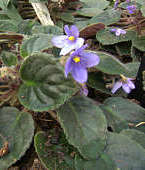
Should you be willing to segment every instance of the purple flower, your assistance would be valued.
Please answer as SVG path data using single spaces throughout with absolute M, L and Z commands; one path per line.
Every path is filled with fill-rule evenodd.
M 74 49 L 80 48 L 84 43 L 84 39 L 83 38 L 79 38 L 79 32 L 78 28 L 74 25 L 72 25 L 69 29 L 68 25 L 65 25 L 64 28 L 66 35 L 62 35 L 53 37 L 52 40 L 53 45 L 59 48 L 63 48 L 62 49 L 60 53 L 60 55 L 65 55 Z
M 109 31 L 114 32 L 115 32 L 116 37 L 117 36 L 120 36 L 122 33 L 123 35 L 126 34 L 126 31 L 122 29 L 118 28 L 113 28 Z
M 80 83 L 84 83 L 86 82 L 88 77 L 87 68 L 94 66 L 98 64 L 99 64 L 100 60 L 99 56 L 94 53 L 90 52 L 87 52 L 83 50 L 89 45 L 85 44 L 87 45 L 84 45 L 80 48 L 74 51 L 67 60 L 65 66 L 65 76 L 67 77 L 69 72 L 71 72 L 72 75 L 75 80 Z
M 128 78 L 122 75 L 121 74 L 122 79 L 114 84 L 114 85 L 111 91 L 113 94 L 120 88 L 122 87 L 123 89 L 126 93 L 130 93 L 132 89 L 135 89 L 135 85 L 134 84 L 131 80 L 134 80 L 132 78 Z
M 132 0 L 126 0 L 127 4 L 128 3 Z
M 127 6 L 126 8 L 129 13 L 132 14 L 136 12 L 136 6 L 134 5 L 129 5 L 131 6 Z
M 115 0 L 114 6 L 115 10 L 118 6 L 119 0 Z

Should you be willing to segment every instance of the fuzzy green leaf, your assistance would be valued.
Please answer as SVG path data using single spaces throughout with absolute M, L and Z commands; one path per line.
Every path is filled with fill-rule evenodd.
M 109 25 L 115 23 L 120 20 L 121 12 L 117 10 L 112 9 L 108 9 L 110 10 L 107 10 L 98 15 L 95 16 L 91 18 L 89 22 L 90 24 L 97 23 L 102 23 L 106 25 Z M 99 0 L 98 2 L 100 2 Z
M 106 149 L 106 153 L 111 157 L 116 164 L 117 168 L 121 170 L 144 170 L 145 166 L 145 151 L 143 147 L 137 143 L 132 140 L 128 137 L 121 134 L 119 134 L 111 133 L 108 137 L 107 144 L 108 144 Z
M 74 170 L 74 168 L 66 164 L 65 160 L 66 154 L 66 149 L 62 147 L 64 146 L 58 145 L 53 145 L 47 146 L 46 143 L 48 142 L 48 138 L 44 132 L 39 132 L 35 135 L 34 142 L 35 148 L 38 155 L 40 159 L 44 166 L 45 167 L 50 170 Z M 60 154 L 62 154 L 61 156 L 60 158 Z
M 37 25 L 32 28 L 32 33 L 35 34 L 40 34 L 41 33 L 50 35 L 51 34 L 55 35 L 59 35 L 63 34 L 63 31 L 60 27 L 56 26 L 50 26 L 52 25 L 44 26 L 43 25 L 37 26 Z
M 31 114 L 24 112 L 19 112 L 16 108 L 10 107 L 5 107 L 1 109 L 0 110 L 0 136 L 1 134 L 5 139 L 3 140 L 7 140 L 9 144 L 9 152 L 0 159 L 0 169 L 2 170 L 6 169 L 13 164 L 22 157 L 30 145 L 34 132 L 34 123 Z M 2 147 L 4 141 L 3 141 L 1 136 L 0 137 L 0 147 Z
M 145 49 L 145 36 L 141 37 L 138 37 L 132 41 L 132 45 L 141 51 L 143 51 L 144 53 Z
M 119 61 L 118 59 L 111 55 L 107 53 L 98 51 L 99 52 L 96 52 L 100 58 L 100 63 L 96 66 L 94 67 L 101 71 L 105 73 L 116 75 L 119 74 L 124 74 L 125 72 L 129 72 L 129 70 L 127 66 Z
M 110 158 L 107 154 L 103 154 L 98 158 L 100 159 L 94 160 L 85 160 L 80 157 L 77 155 L 75 158 L 75 166 L 76 170 L 116 170 L 116 168 L 115 164 Z
M 16 26 L 12 20 L 0 20 L 0 31 L 6 31 L 17 32 L 18 30 L 17 26 Z
M 18 11 L 14 5 L 12 4 L 14 3 L 10 3 L 7 8 L 3 9 L 3 10 L 9 18 L 10 18 L 14 25 L 15 24 L 17 27 L 19 23 L 23 21 L 23 20 L 19 13 L 18 12 Z M 7 31 L 6 29 L 5 31 Z
M 72 23 L 74 22 L 74 17 L 71 13 L 67 12 L 62 12 L 64 13 L 59 14 L 60 17 L 63 21 L 67 22 Z
M 145 1 L 143 0 L 137 0 L 134 2 L 140 3 L 138 4 L 144 5 Z
M 18 64 L 17 63 L 17 58 L 16 54 L 15 54 L 11 52 L 6 51 L 2 51 L 1 55 L 0 56 L 1 57 L 3 62 L 6 66 L 10 66 Z
M 107 126 L 105 117 L 99 107 L 95 106 L 95 103 L 90 99 L 86 97 L 77 96 L 75 97 L 74 97 L 58 109 L 58 117 L 61 125 L 70 144 L 71 144 L 77 148 L 84 158 L 91 159 L 96 159 L 103 150 L 106 144 L 106 134 Z
M 22 105 L 23 105 L 31 110 L 38 111 L 45 111 L 57 108 L 61 105 L 73 95 L 77 90 L 72 80 L 72 79 L 64 77 L 64 71 L 62 67 L 58 61 L 51 55 L 43 53 L 38 53 L 31 56 L 25 60 L 21 67 L 20 74 L 21 77 L 24 83 L 21 86 L 19 90 L 19 99 Z
M 144 3 L 141 8 L 141 11 L 144 17 L 145 17 L 145 3 Z
M 52 48 L 53 47 L 51 42 L 52 36 L 44 34 L 36 34 L 38 35 L 34 35 L 29 38 L 24 40 L 21 47 L 21 56 L 25 57 L 28 56 L 32 55 L 33 53 L 40 52 L 43 50 L 50 48 Z
M 100 9 L 105 9 L 109 4 L 109 2 L 105 0 L 98 1 L 94 0 L 81 0 L 81 2 L 83 2 L 85 7 L 94 7 Z
M 145 109 L 144 109 L 140 106 L 134 103 L 133 103 L 127 99 L 124 99 L 120 97 L 112 97 L 105 100 L 104 105 L 101 106 L 101 108 L 104 112 L 108 121 L 108 126 L 112 127 L 112 128 L 115 132 L 119 132 L 123 129 L 126 129 L 130 127 L 131 124 L 133 129 L 133 127 L 139 130 L 145 130 L 141 127 L 135 127 L 135 125 L 145 120 Z
M 103 13 L 102 9 L 96 8 L 92 7 L 94 8 L 83 8 L 76 11 L 76 14 L 80 16 L 83 16 L 92 17 L 101 13 L 102 11 Z
M 145 134 L 143 132 L 133 129 L 124 129 L 126 130 L 122 130 L 121 133 L 122 134 L 127 136 L 138 143 L 139 144 L 145 149 Z
M 134 79 L 137 75 L 137 74 L 139 67 L 140 63 L 138 62 L 133 62 L 131 63 L 126 64 L 124 65 L 128 68 L 129 72 L 124 73 L 125 76 L 130 77 L 134 77 Z

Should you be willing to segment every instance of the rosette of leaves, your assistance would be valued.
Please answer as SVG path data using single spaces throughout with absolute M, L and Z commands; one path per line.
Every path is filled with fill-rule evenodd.
M 72 95 L 76 93 L 77 89 L 74 84 L 73 80 L 69 78 L 66 79 L 64 76 L 64 70 L 62 66 L 60 64 L 58 60 L 57 60 L 51 55 L 44 53 L 37 53 L 27 58 L 22 65 L 20 70 L 20 74 L 22 81 L 23 79 L 23 83 L 20 87 L 18 95 L 20 101 L 22 105 L 31 110 L 38 111 L 45 111 L 58 108 L 60 106 L 72 96 Z
M 19 112 L 16 108 L 10 107 L 4 107 L 0 109 L 0 150 L 1 148 L 0 169 L 2 170 L 6 169 L 13 164 L 22 157 L 30 145 L 34 132 L 34 123 L 31 114 L 24 112 Z M 8 142 L 8 146 L 7 148 L 5 147 L 4 149 L 4 143 L 5 143 Z M 3 152 L 2 151 L 3 148 Z

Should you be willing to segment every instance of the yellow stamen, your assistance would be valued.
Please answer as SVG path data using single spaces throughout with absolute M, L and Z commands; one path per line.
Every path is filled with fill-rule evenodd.
M 75 39 L 75 37 L 74 36 L 70 36 L 68 39 L 71 41 L 74 41 Z
M 120 76 L 122 79 L 122 81 L 126 82 L 127 79 L 124 75 L 120 74 Z
M 80 62 L 80 57 L 77 57 L 77 56 L 73 58 L 74 62 L 76 63 Z

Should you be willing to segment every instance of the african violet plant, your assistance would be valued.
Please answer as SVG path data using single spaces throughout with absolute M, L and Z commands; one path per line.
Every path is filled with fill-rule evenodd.
M 0 59 L 1 63 L 0 72 L 0 167 L 1 170 L 7 169 L 23 156 L 28 148 L 30 148 L 34 135 L 34 142 L 35 150 L 44 167 L 48 169 L 69 170 L 144 170 L 145 168 L 145 105 L 144 86 L 145 78 L 144 74 L 145 66 L 145 31 L 144 27 L 145 23 L 145 4 L 144 0 L 120 0 L 112 1 L 102 0 L 98 1 L 92 0 L 53 1 L 48 3 L 48 8 L 52 18 L 51 24 L 55 23 L 55 25 L 42 25 L 35 19 L 37 12 L 33 11 L 34 17 L 28 13 L 23 15 L 23 2 L 19 1 L 1 0 L 0 5 L 0 37 L 1 48 Z M 34 128 L 35 113 L 38 117 L 44 114 L 52 116 L 55 120 L 55 124 L 60 125 L 59 129 L 60 133 L 58 143 L 52 142 L 50 137 L 55 136 L 54 127 L 48 131 L 38 131 L 34 134 Z M 47 2 L 43 0 L 29 0 L 28 5 L 32 4 L 33 8 L 38 3 Z M 35 122 L 36 127 L 40 126 L 36 120 Z

